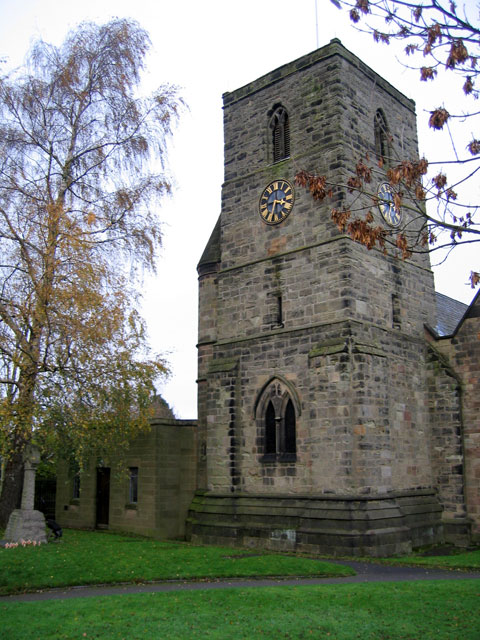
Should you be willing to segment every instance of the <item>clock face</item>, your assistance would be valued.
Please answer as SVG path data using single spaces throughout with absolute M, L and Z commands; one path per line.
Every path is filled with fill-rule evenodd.
M 266 224 L 271 225 L 278 224 L 285 220 L 292 210 L 294 202 L 294 193 L 293 188 L 289 182 L 283 179 L 279 179 L 272 182 L 265 188 L 260 198 L 259 205 L 259 210 L 261 218 Z
M 402 214 L 400 209 L 395 205 L 394 196 L 394 191 L 389 183 L 382 183 L 379 187 L 377 192 L 378 200 L 378 206 L 383 217 L 388 224 L 395 227 L 401 223 L 402 219 Z

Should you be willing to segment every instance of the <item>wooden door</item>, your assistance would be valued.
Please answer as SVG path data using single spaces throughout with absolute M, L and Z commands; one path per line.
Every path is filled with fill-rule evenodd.
M 97 481 L 96 504 L 96 524 L 97 528 L 107 528 L 109 523 L 109 508 L 110 486 L 110 468 L 100 467 L 97 470 Z

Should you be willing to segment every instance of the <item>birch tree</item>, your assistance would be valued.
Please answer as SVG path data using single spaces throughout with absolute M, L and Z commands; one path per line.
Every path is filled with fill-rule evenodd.
M 148 35 L 135 21 L 116 19 L 102 26 L 86 22 L 70 33 L 59 48 L 39 40 L 30 51 L 25 67 L 0 77 L 0 453 L 6 462 L 0 502 L 0 526 L 4 525 L 21 491 L 22 451 L 32 439 L 53 451 L 69 450 L 77 459 L 126 445 L 131 436 L 148 425 L 150 401 L 156 377 L 167 372 L 162 359 L 148 354 L 143 322 L 137 311 L 138 276 L 146 269 L 155 269 L 155 255 L 160 243 L 158 203 L 171 187 L 163 170 L 167 139 L 182 103 L 174 87 L 162 86 L 146 99 L 137 93 L 149 41 Z

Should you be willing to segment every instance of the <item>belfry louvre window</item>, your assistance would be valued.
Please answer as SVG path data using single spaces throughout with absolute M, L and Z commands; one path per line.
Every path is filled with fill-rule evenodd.
M 269 126 L 271 131 L 272 139 L 272 153 L 273 163 L 288 158 L 290 155 L 290 138 L 289 117 L 286 109 L 282 106 L 277 106 L 274 111 L 271 117 Z
M 375 114 L 374 121 L 375 152 L 378 160 L 381 160 L 387 167 L 390 163 L 391 155 L 391 146 L 390 144 L 391 136 L 389 132 L 386 119 L 382 109 L 378 109 Z
M 264 462 L 272 462 L 277 461 L 284 462 L 295 461 L 297 452 L 296 441 L 296 409 L 289 392 L 281 381 L 275 380 L 265 389 L 257 406 L 257 421 L 259 432 L 260 451 Z

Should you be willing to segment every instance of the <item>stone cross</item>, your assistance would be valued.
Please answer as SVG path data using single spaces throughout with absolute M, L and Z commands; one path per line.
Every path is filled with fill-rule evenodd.
M 40 453 L 37 447 L 31 444 L 26 447 L 24 454 L 24 478 L 22 495 L 21 508 L 23 510 L 34 510 L 35 482 L 36 470 L 40 461 Z

